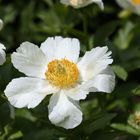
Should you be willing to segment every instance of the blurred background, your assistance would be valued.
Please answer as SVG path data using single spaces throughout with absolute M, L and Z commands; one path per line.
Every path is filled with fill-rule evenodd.
M 0 42 L 6 46 L 7 60 L 3 66 L 0 66 L 0 140 L 77 140 L 140 140 L 140 18 L 138 15 L 128 12 L 128 13 L 118 6 L 115 0 L 104 0 L 105 8 L 103 12 L 96 4 L 92 4 L 86 7 L 79 9 L 75 9 L 61 4 L 59 0 L 0 0 L 0 18 L 4 21 L 4 26 L 0 33 Z M 57 35 L 77 38 L 81 41 L 81 57 L 87 51 L 94 47 L 107 45 L 112 52 L 112 56 L 114 60 L 112 67 L 116 75 L 116 87 L 112 94 L 100 93 L 90 93 L 86 100 L 80 102 L 83 113 L 83 122 L 77 128 L 70 130 L 66 130 L 52 125 L 48 118 L 48 102 L 50 97 L 46 97 L 40 105 L 34 109 L 16 109 L 9 104 L 3 92 L 6 86 L 13 78 L 17 77 L 24 76 L 13 67 L 10 60 L 10 56 L 23 41 L 29 41 L 35 44 L 39 45 L 48 37 Z

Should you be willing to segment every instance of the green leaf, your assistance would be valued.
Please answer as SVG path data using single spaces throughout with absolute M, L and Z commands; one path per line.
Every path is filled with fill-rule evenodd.
M 97 30 L 96 29 L 94 41 L 94 45 L 97 46 L 104 42 L 115 30 L 118 24 L 118 21 L 113 21 L 109 22 L 102 26 Z
M 120 131 L 124 131 L 124 132 L 132 134 L 136 136 L 140 135 L 140 132 L 135 129 L 129 125 L 125 124 L 118 123 L 115 123 L 111 124 L 111 127 Z
M 114 41 L 115 45 L 121 50 L 124 50 L 128 48 L 131 41 L 132 41 L 133 37 L 134 36 L 132 31 L 134 28 L 134 24 L 131 22 L 127 22 L 122 29 L 120 29 L 117 36 Z
M 9 136 L 11 137 L 8 138 L 8 140 L 14 140 L 22 137 L 23 135 L 21 131 L 18 131 L 13 134 Z
M 110 122 L 116 115 L 117 114 L 111 113 L 105 113 L 97 119 L 92 122 L 89 123 L 91 124 L 87 124 L 89 125 L 84 128 L 85 132 L 89 134 L 94 132 L 95 131 L 99 129 L 103 129 L 107 126 L 108 126 Z
M 34 122 L 38 119 L 37 118 L 33 116 L 29 110 L 25 109 L 19 109 L 17 110 L 16 111 L 16 116 L 25 118 L 33 122 Z
M 140 96 L 140 85 L 138 86 L 132 91 L 133 93 L 134 94 Z
M 114 65 L 112 66 L 113 70 L 117 76 L 121 79 L 125 81 L 127 80 L 128 74 L 126 70 L 121 66 L 117 65 Z
M 2 94 L 0 90 L 0 104 L 0 105 L 6 102 L 6 98 L 2 95 L 1 94 Z

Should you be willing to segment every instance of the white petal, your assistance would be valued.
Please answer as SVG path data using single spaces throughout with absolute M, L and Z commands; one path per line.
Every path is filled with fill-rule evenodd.
M 6 55 L 4 50 L 6 49 L 3 44 L 0 43 L 0 65 L 2 65 L 6 60 Z
M 101 9 L 105 8 L 104 7 L 102 0 L 60 0 L 61 3 L 66 5 L 70 5 L 76 8 L 79 8 L 84 7 L 92 3 L 94 3 L 98 4 Z
M 0 31 L 3 27 L 3 22 L 0 18 Z
M 67 90 L 63 90 L 65 94 L 66 95 L 74 100 L 78 100 L 85 99 L 89 93 L 89 91 L 87 90 L 82 90 L 80 85 L 79 85 L 75 87 Z
M 79 60 L 78 67 L 79 71 L 83 81 L 87 81 L 94 78 L 97 74 L 101 73 L 104 69 L 106 69 L 108 65 L 112 63 L 114 61 L 111 58 L 111 52 L 106 52 L 108 51 L 108 47 L 106 46 L 104 47 L 97 47 L 92 49 L 91 51 L 87 52 L 86 53 L 80 61 Z
M 68 6 L 69 4 L 70 6 L 70 0 L 60 0 L 61 3 Z
M 74 62 L 77 62 L 79 56 L 80 48 L 80 44 L 78 40 L 76 39 L 66 38 L 58 37 L 52 38 L 54 37 L 51 37 L 46 40 L 46 41 L 41 44 L 41 48 L 44 53 L 45 53 L 48 58 L 49 62 L 50 61 L 54 59 L 60 59 L 65 58 Z
M 116 0 L 116 1 L 119 5 L 120 6 L 123 8 L 127 8 L 131 7 L 131 2 L 128 0 Z
M 22 72 L 28 76 L 43 78 L 45 78 L 45 72 L 47 68 L 47 59 L 43 52 L 38 48 L 39 47 L 29 42 L 25 42 L 20 45 L 20 46 L 17 50 L 17 52 L 14 52 L 12 55 L 12 62 L 15 68 L 16 68 L 21 72 Z
M 101 71 L 103 72 L 97 75 L 97 76 L 90 80 L 84 83 L 83 84 L 81 87 L 81 89 L 90 91 L 91 92 L 102 92 L 111 93 L 113 90 L 115 86 L 115 76 L 113 72 L 109 66 L 108 68 L 103 71 Z
M 33 78 L 25 77 L 24 78 L 20 78 L 14 79 L 9 83 L 4 92 L 8 99 L 11 104 L 16 107 L 19 108 L 25 107 L 32 108 L 36 107 L 45 97 L 47 95 L 52 93 L 56 93 L 58 90 L 50 86 L 46 80 L 42 80 L 37 78 Z
M 140 5 L 137 5 L 133 4 L 132 0 L 116 0 L 116 2 L 117 2 L 119 6 L 123 8 L 131 11 L 139 15 L 140 15 Z
M 69 99 L 67 97 L 62 91 L 61 93 L 57 93 L 55 94 L 51 97 L 49 107 L 48 105 L 49 111 L 49 118 L 51 122 L 57 126 L 59 126 L 67 129 L 71 129 L 77 126 L 81 123 L 82 119 L 82 113 L 77 106 L 79 105 L 73 101 L 72 101 Z
M 102 0 L 91 0 L 95 3 L 98 4 L 99 7 L 103 10 L 104 9 L 104 5 Z
M 133 7 L 133 9 L 136 14 L 140 15 L 140 5 L 138 6 L 134 9 Z

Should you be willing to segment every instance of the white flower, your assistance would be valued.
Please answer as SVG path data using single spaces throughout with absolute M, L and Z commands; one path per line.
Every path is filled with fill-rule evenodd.
M 70 5 L 74 7 L 75 8 L 79 8 L 84 7 L 92 3 L 94 3 L 98 4 L 101 9 L 104 9 L 104 6 L 102 0 L 60 0 L 61 3 L 66 5 Z
M 3 22 L 0 18 L 0 30 L 1 30 L 3 26 Z
M 6 49 L 3 44 L 0 43 L 0 65 L 1 65 L 6 61 L 6 57 L 5 59 L 6 55 L 4 50 Z
M 111 69 L 108 65 L 112 63 L 111 54 L 107 47 L 98 47 L 93 49 L 85 53 L 84 57 L 79 59 L 80 45 L 78 40 L 76 39 L 57 37 L 49 37 L 46 41 L 42 43 L 40 48 L 32 43 L 26 42 L 22 43 L 18 49 L 12 55 L 12 62 L 15 68 L 24 73 L 28 77 L 23 77 L 12 80 L 6 88 L 5 90 L 5 94 L 8 98 L 9 102 L 14 106 L 18 108 L 26 107 L 33 108 L 37 106 L 47 95 L 52 94 L 48 108 L 49 110 L 49 118 L 52 123 L 59 126 L 69 129 L 73 128 L 77 126 L 81 123 L 82 119 L 82 112 L 80 111 L 79 100 L 85 99 L 89 92 L 97 92 L 97 91 L 110 93 L 114 88 L 115 82 L 115 78 L 114 74 Z
M 139 15 L 140 15 L 140 0 L 116 0 L 117 2 L 121 7 L 131 11 Z

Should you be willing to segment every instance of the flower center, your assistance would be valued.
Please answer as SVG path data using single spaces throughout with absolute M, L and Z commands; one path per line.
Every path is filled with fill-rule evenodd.
M 77 66 L 72 62 L 68 61 L 70 60 L 65 59 L 57 60 L 58 59 L 51 61 L 48 65 L 48 69 L 45 74 L 46 78 L 49 82 L 51 84 L 60 88 L 68 88 L 75 85 L 78 80 L 78 76 L 79 74 Z
M 140 0 L 131 0 L 134 5 L 140 5 Z

